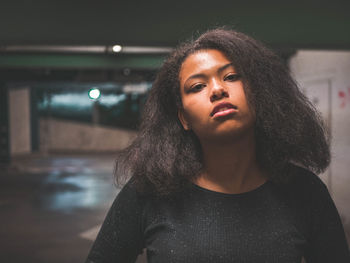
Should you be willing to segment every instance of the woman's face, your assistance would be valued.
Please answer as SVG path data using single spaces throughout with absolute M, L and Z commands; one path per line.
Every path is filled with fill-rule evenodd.
M 226 57 L 222 52 L 214 49 L 201 50 L 188 56 L 183 63 L 179 73 L 180 83 L 180 90 L 183 107 L 178 113 L 179 119 L 185 130 L 192 130 L 198 137 L 201 142 L 204 140 L 219 139 L 236 138 L 248 133 L 252 133 L 255 120 L 255 114 L 248 105 L 241 78 L 237 73 L 231 62 Z

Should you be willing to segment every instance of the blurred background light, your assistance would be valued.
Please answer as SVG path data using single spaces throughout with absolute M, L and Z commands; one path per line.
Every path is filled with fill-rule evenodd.
M 116 52 L 117 53 L 121 51 L 122 50 L 122 46 L 118 45 L 114 45 L 112 48 L 113 52 Z
M 100 95 L 101 94 L 99 89 L 98 88 L 94 88 L 90 90 L 89 93 L 89 98 L 92 99 L 96 100 L 99 99 Z

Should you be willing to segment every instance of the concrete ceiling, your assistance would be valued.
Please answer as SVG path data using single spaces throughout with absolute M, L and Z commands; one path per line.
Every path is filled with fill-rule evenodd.
M 238 30 L 249 34 L 273 47 L 280 48 L 303 48 L 350 49 L 350 1 L 329 1 L 325 2 L 315 1 L 300 3 L 296 1 L 258 1 L 254 3 L 250 1 L 226 1 L 218 0 L 186 1 L 182 0 L 174 1 L 82 1 L 78 0 L 66 1 L 58 1 L 2 0 L 0 8 L 0 45 L 37 44 L 64 45 L 110 45 L 118 43 L 123 45 L 174 46 L 178 43 L 208 28 L 223 25 L 230 25 Z

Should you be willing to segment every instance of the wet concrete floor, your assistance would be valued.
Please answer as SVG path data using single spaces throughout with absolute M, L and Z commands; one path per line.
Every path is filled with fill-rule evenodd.
M 25 262 L 29 263 L 84 262 L 110 205 L 119 191 L 115 186 L 113 180 L 114 154 L 100 154 L 98 155 L 58 155 L 50 156 L 34 155 L 13 159 L 10 169 L 1 169 L 0 174 L 0 262 L 9 262 L 14 263 Z M 141 256 L 136 262 L 146 262 Z

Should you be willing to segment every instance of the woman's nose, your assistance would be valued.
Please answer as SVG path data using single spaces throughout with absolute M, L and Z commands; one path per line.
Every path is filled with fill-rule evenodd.
M 225 87 L 219 83 L 214 81 L 212 85 L 211 95 L 210 97 L 210 101 L 213 102 L 217 100 L 222 99 L 224 97 L 228 97 L 228 93 Z

